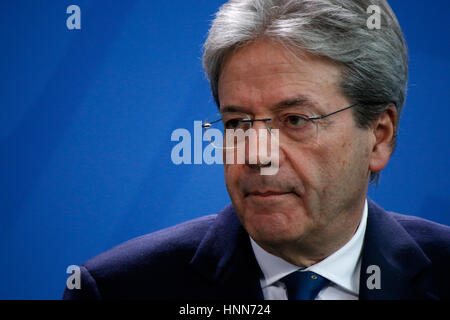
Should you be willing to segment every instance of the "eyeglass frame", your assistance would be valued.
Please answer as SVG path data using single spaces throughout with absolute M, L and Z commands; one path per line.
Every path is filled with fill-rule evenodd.
M 307 118 L 300 116 L 298 116 L 304 119 L 304 120 L 311 121 L 320 120 L 330 116 L 346 110 L 354 107 L 358 105 L 360 103 L 356 103 L 351 105 L 325 115 L 307 117 Z M 250 129 L 252 126 L 254 121 L 264 121 L 270 133 L 272 133 L 271 128 L 267 121 L 272 121 L 272 118 L 263 118 L 259 119 L 246 119 L 238 120 L 244 123 L 250 123 Z M 210 122 L 206 123 L 202 123 L 202 127 L 206 130 L 212 126 L 214 124 L 220 121 L 222 121 L 222 118 L 218 118 L 220 119 Z

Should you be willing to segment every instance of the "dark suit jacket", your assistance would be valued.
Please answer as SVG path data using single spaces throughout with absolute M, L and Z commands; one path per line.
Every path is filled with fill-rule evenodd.
M 81 266 L 81 289 L 64 290 L 64 299 L 111 299 L 194 300 L 252 300 L 263 299 L 259 280 L 261 271 L 253 253 L 248 235 L 240 223 L 231 204 L 216 215 L 205 216 L 161 231 L 142 236 L 124 243 L 90 260 Z M 450 299 L 450 228 L 420 218 L 386 212 L 369 199 L 367 228 L 363 247 L 360 286 L 360 299 Z M 366 271 L 369 265 L 377 265 L 381 272 L 381 289 L 368 289 L 366 280 L 372 275 Z

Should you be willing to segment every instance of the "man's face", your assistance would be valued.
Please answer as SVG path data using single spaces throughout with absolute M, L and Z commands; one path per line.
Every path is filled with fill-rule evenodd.
M 279 144 L 279 171 L 274 175 L 260 175 L 260 167 L 249 164 L 224 164 L 226 186 L 236 211 L 247 232 L 261 245 L 267 247 L 300 242 L 304 240 L 320 242 L 322 237 L 339 238 L 339 233 L 355 226 L 350 222 L 361 216 L 368 183 L 371 134 L 369 130 L 357 128 L 350 109 L 320 120 L 317 126 L 317 134 L 307 141 L 298 141 L 280 131 Z M 280 44 L 266 40 L 253 43 L 234 51 L 226 60 L 219 81 L 219 93 L 220 109 L 231 106 L 237 107 L 254 118 L 272 118 L 281 114 L 298 113 L 310 116 L 327 114 L 351 105 L 339 90 L 340 68 L 325 58 L 316 57 L 305 52 L 300 56 L 295 56 Z M 264 128 L 264 122 L 255 122 L 255 129 Z

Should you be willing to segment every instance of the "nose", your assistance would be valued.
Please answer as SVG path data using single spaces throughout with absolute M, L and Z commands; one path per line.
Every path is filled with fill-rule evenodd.
M 276 162 L 277 166 L 279 162 L 278 155 L 279 155 L 278 148 L 278 136 L 274 137 L 270 130 L 268 120 L 264 120 L 262 121 L 255 121 L 248 136 L 248 143 L 245 144 L 246 149 L 245 151 L 246 157 L 245 161 L 246 165 L 252 168 L 258 168 L 272 167 Z
M 252 125 L 249 133 L 247 142 L 245 145 L 245 163 L 252 167 L 259 167 L 268 165 L 268 158 L 267 160 L 264 153 L 264 149 L 268 150 L 267 149 L 268 137 L 267 133 L 266 124 L 264 121 L 255 121 Z

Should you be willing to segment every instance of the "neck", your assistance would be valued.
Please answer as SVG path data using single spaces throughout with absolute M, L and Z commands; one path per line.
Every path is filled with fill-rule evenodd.
M 358 228 L 362 218 L 364 207 L 365 199 L 352 210 L 347 212 L 333 215 L 334 219 L 328 219 L 326 224 L 319 224 L 319 226 L 299 238 L 289 242 L 273 244 L 263 243 L 258 243 L 262 248 L 290 263 L 302 267 L 308 267 L 317 263 L 326 258 L 344 246 L 353 236 L 356 232 Z

